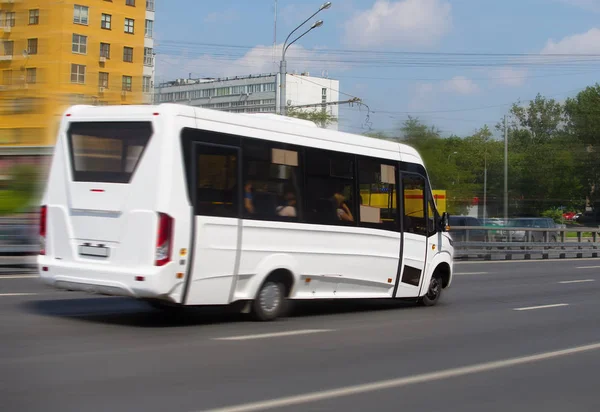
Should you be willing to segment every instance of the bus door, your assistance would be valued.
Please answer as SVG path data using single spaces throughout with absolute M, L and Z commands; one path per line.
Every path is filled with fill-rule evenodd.
M 231 146 L 195 142 L 192 147 L 193 160 L 191 164 L 191 194 L 194 212 L 193 243 L 190 250 L 192 261 L 192 269 L 189 275 L 186 304 L 226 304 L 230 301 L 237 273 L 239 244 L 241 237 L 240 210 L 241 205 L 240 148 Z
M 401 201 L 402 231 L 402 237 L 401 256 L 399 266 L 399 276 L 394 297 L 400 298 L 417 297 L 423 280 L 427 249 L 427 228 L 425 196 L 426 181 L 424 177 L 418 174 L 402 173 L 401 178 L 402 186 L 400 190 Z

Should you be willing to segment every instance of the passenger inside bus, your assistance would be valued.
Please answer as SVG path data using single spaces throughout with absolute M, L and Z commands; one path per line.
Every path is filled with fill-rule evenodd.
M 252 182 L 247 182 L 244 188 L 244 205 L 247 213 L 252 214 L 254 214 L 255 208 L 254 210 L 253 197 L 253 187 Z
M 288 217 L 297 217 L 296 208 L 296 196 L 291 192 L 286 193 L 286 206 L 280 206 L 276 209 L 279 216 Z
M 348 207 L 344 195 L 336 192 L 333 196 L 337 207 L 337 216 L 339 220 L 353 222 L 354 220 L 353 216 Z

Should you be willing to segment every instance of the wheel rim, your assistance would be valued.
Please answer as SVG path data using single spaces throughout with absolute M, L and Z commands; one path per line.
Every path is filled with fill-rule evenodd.
M 274 312 L 279 308 L 281 301 L 281 293 L 280 289 L 277 284 L 272 283 L 268 283 L 261 291 L 259 295 L 259 301 L 261 309 L 265 312 L 270 314 Z
M 430 300 L 434 300 L 438 298 L 439 294 L 440 294 L 441 284 L 438 278 L 434 276 L 431 280 L 427 296 Z

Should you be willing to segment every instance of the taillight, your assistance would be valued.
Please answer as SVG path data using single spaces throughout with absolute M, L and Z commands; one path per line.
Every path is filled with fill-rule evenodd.
M 40 255 L 46 255 L 46 245 L 47 223 L 47 206 L 41 206 L 40 211 L 39 233 L 40 237 Z
M 172 240 L 173 228 L 173 218 L 172 218 L 166 214 L 159 213 L 159 217 L 156 248 L 155 266 L 163 266 L 171 261 Z

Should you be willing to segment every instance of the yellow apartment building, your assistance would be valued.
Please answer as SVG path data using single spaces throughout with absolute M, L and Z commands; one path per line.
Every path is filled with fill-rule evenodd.
M 0 0 L 0 154 L 42 154 L 54 145 L 59 119 L 68 106 L 75 104 L 103 105 L 151 103 L 154 73 L 153 33 L 155 0 Z

